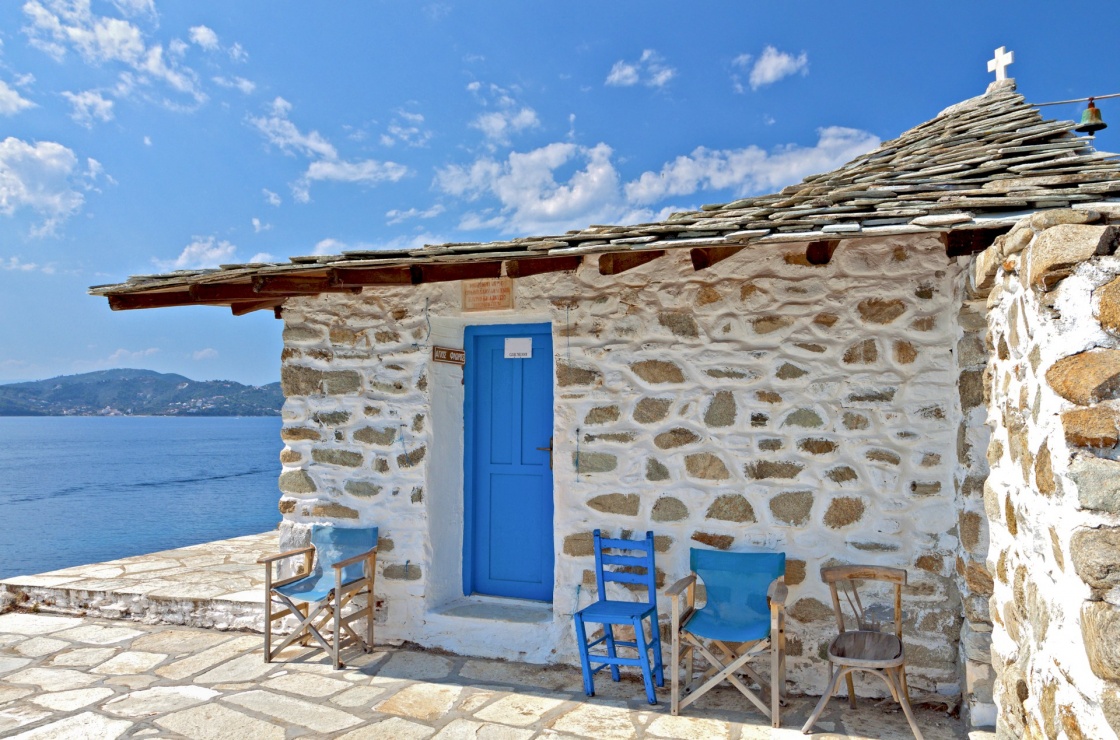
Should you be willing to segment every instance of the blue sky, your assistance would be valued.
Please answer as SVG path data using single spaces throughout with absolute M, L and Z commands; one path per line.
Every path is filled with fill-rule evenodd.
M 315 3 L 273 0 L 10 0 L 0 10 L 0 383 L 123 366 L 259 384 L 278 378 L 281 323 L 263 312 L 235 319 L 223 308 L 199 307 L 113 313 L 85 288 L 138 274 L 355 249 L 554 233 L 590 224 L 654 220 L 670 212 L 767 192 L 836 166 L 986 88 L 993 49 L 1004 45 L 1017 54 L 1009 73 L 1032 103 L 1120 92 L 1110 14 L 1044 2 L 657 2 L 409 2 Z M 1120 101 L 1099 105 L 1115 127 L 1098 135 L 1098 148 L 1116 149 Z M 1045 109 L 1048 116 L 1075 118 L 1083 105 Z

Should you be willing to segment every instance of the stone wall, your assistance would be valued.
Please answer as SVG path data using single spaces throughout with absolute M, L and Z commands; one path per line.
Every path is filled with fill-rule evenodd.
M 986 565 L 988 546 L 988 525 L 983 506 L 983 487 L 990 471 L 986 455 L 990 434 L 985 424 L 987 417 L 984 388 L 984 374 L 989 355 L 985 343 L 987 328 L 986 291 L 976 291 L 967 283 L 969 272 L 962 275 L 961 308 L 959 318 L 961 333 L 956 352 L 959 371 L 958 389 L 962 413 L 957 440 L 958 471 L 954 483 L 957 496 L 959 547 L 955 555 L 956 583 L 961 596 L 964 619 L 961 624 L 959 665 L 962 682 L 962 709 L 972 726 L 992 727 L 997 721 L 993 695 L 994 674 L 991 662 L 991 622 L 988 603 L 993 589 L 992 577 Z
M 516 312 L 461 314 L 458 284 L 448 283 L 291 299 L 286 303 L 282 378 L 285 394 L 282 546 L 299 544 L 309 522 L 326 520 L 380 524 L 383 538 L 379 563 L 380 635 L 470 653 L 544 662 L 577 662 L 570 615 L 591 599 L 591 529 L 626 535 L 652 529 L 658 536 L 659 583 L 667 584 L 687 573 L 689 547 L 783 549 L 789 559 L 789 676 L 796 691 L 820 693 L 828 673 L 820 653 L 835 629 L 828 593 L 816 574 L 822 564 L 862 562 L 907 568 L 911 581 L 904 595 L 910 684 L 917 698 L 954 704 L 961 693 L 957 644 L 963 608 L 960 587 L 975 561 L 962 559 L 960 498 L 976 499 L 977 479 L 969 466 L 958 385 L 959 267 L 936 237 L 907 236 L 843 241 L 827 265 L 809 264 L 804 245 L 748 249 L 702 272 L 694 272 L 685 249 L 616 276 L 600 276 L 592 258 L 577 272 L 516 280 Z M 462 393 L 459 368 L 428 363 L 431 343 L 461 347 L 463 326 L 474 323 L 551 322 L 556 360 L 555 426 L 556 572 L 553 612 L 544 620 L 458 623 L 447 607 L 461 597 Z M 864 682 L 859 692 L 883 695 L 881 683 Z M 982 546 L 976 535 L 963 546 L 970 554 Z
M 1116 446 L 1120 438 L 1120 260 L 1114 255 L 1120 232 L 1092 211 L 1058 210 L 1037 214 L 1021 223 L 977 258 L 972 283 L 983 292 L 989 290 L 989 348 L 992 353 L 985 380 L 992 434 L 988 455 L 992 470 L 983 493 L 991 526 L 988 565 L 995 577 L 991 609 L 1000 738 L 1110 738 L 1120 731 L 1120 468 Z

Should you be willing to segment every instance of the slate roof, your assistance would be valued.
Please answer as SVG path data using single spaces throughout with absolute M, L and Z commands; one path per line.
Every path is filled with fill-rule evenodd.
M 407 250 L 353 251 L 331 256 L 294 257 L 287 263 L 224 265 L 220 269 L 133 276 L 125 283 L 92 287 L 89 293 L 108 297 L 183 290 L 195 285 L 245 285 L 262 276 L 324 275 L 337 268 L 371 268 L 418 265 L 452 265 L 471 262 L 706 247 L 732 247 L 890 235 L 1005 229 L 1028 212 L 1120 199 L 1120 164 L 1114 155 L 1095 151 L 1089 138 L 1073 135 L 1074 122 L 1047 120 L 1007 81 L 993 83 L 985 94 L 958 104 L 833 171 L 809 177 L 774 194 L 747 198 L 672 215 L 665 221 L 627 226 L 593 226 L 559 235 L 531 237 L 485 243 L 448 243 Z

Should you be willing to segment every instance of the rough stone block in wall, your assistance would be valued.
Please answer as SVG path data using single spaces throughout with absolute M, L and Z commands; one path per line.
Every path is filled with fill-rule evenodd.
M 1120 545 L 1113 494 L 1120 490 L 1120 464 L 1113 459 L 1120 432 L 1115 376 L 1120 372 L 1120 344 L 1107 321 L 1111 310 L 1105 297 L 1120 271 L 1120 259 L 1115 258 L 1116 227 L 1082 225 L 1098 218 L 1057 211 L 1032 217 L 1029 226 L 1018 225 L 1004 242 L 1005 254 L 1014 241 L 1017 257 L 1003 262 L 988 302 L 992 358 L 985 377 L 990 396 L 992 437 L 987 456 L 992 469 L 983 494 L 990 539 L 987 562 L 993 566 L 993 626 L 991 639 L 999 729 L 1003 734 L 1080 737 L 1112 737 L 1117 730 L 1116 683 L 1120 678 L 1120 662 L 1116 654 Z M 962 544 L 968 528 L 961 519 Z
M 507 636 L 449 627 L 435 614 L 440 578 L 458 573 L 460 547 L 446 545 L 445 517 L 462 495 L 449 465 L 447 429 L 433 422 L 433 408 L 448 391 L 428 363 L 427 320 L 472 322 L 476 316 L 460 314 L 457 284 L 426 284 L 289 300 L 283 366 L 285 435 L 285 537 L 321 519 L 378 524 L 395 547 L 379 581 L 388 612 L 381 635 L 467 652 L 573 663 L 577 656 L 568 618 L 584 592 L 584 572 L 594 567 L 587 539 L 596 527 L 616 537 L 656 531 L 659 568 L 669 583 L 688 572 L 689 547 L 782 549 L 787 553 L 790 602 L 800 619 L 790 633 L 804 649 L 789 662 L 793 691 L 820 692 L 827 676 L 816 650 L 835 631 L 827 589 L 817 575 L 822 563 L 863 562 L 908 568 L 913 584 L 905 597 L 908 644 L 917 659 L 909 677 L 914 694 L 951 700 L 959 679 L 955 648 L 962 602 L 952 580 L 959 535 L 957 443 L 961 421 L 956 360 L 962 265 L 946 257 L 942 243 L 929 237 L 845 240 L 825 266 L 784 259 L 804 246 L 747 250 L 702 272 L 694 271 L 686 253 L 675 253 L 617 276 L 600 276 L 590 260 L 575 273 L 533 276 L 515 281 L 516 314 L 478 315 L 483 320 L 550 322 L 554 327 L 556 618 L 516 645 Z

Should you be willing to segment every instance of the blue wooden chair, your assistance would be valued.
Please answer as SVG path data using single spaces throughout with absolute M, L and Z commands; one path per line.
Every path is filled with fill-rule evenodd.
M 344 667 L 339 655 L 344 641 L 351 641 L 368 653 L 372 650 L 374 635 L 374 586 L 378 537 L 378 528 L 351 528 L 317 524 L 312 527 L 310 546 L 258 559 L 265 565 L 265 661 L 269 662 L 286 647 L 297 640 L 307 646 L 313 637 L 330 656 L 335 670 Z M 298 627 L 275 648 L 271 647 L 273 622 L 293 614 L 299 621 Z M 273 563 L 303 555 L 304 561 L 296 575 L 273 582 Z M 366 634 L 361 636 L 350 624 L 364 617 L 367 621 Z M 354 597 L 365 595 L 365 605 L 361 608 L 351 603 Z M 284 606 L 280 611 L 273 611 L 274 598 Z M 333 630 L 325 635 L 322 629 L 330 624 Z
M 770 719 L 774 728 L 780 726 L 779 707 L 784 694 L 785 668 L 784 605 L 788 592 L 784 583 L 785 554 L 769 552 L 726 552 L 692 548 L 690 552 L 691 574 L 670 587 L 672 644 L 671 685 L 671 711 L 674 715 L 723 681 L 728 680 Z M 748 662 L 767 655 L 771 658 L 770 687 Z M 698 577 L 706 589 L 706 603 L 700 609 L 695 607 L 695 588 Z M 693 661 L 697 651 L 710 665 L 705 672 L 694 678 Z M 738 677 L 741 672 L 760 686 L 760 691 L 757 695 Z M 685 661 L 686 686 L 680 690 L 681 659 Z M 762 699 L 768 692 L 770 696 L 770 707 Z
M 654 685 L 664 686 L 663 663 L 656 599 L 656 573 L 654 559 L 654 534 L 648 531 L 644 540 L 603 539 L 599 530 L 594 530 L 594 543 L 596 573 L 597 601 L 574 614 L 585 691 L 588 696 L 594 696 L 594 674 L 609 666 L 614 681 L 620 681 L 619 666 L 640 666 L 642 673 L 647 699 L 650 704 L 656 704 Z M 632 601 L 612 600 L 607 597 L 606 584 L 611 582 L 644 585 L 647 590 L 647 601 Z M 633 642 L 615 639 L 614 625 L 630 625 L 636 638 Z M 603 624 L 603 637 L 588 642 L 586 622 Z M 637 650 L 637 658 L 621 657 L 616 653 L 619 646 Z M 606 644 L 606 654 L 591 653 L 590 649 L 602 643 Z M 645 622 L 649 618 L 651 635 L 648 641 L 645 635 Z M 592 663 L 601 664 L 592 669 Z M 617 554 L 627 552 L 637 554 Z

